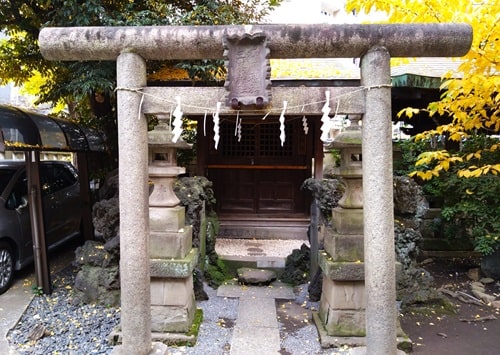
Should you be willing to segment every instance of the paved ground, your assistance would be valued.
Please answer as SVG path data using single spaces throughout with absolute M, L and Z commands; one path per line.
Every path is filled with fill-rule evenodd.
M 218 288 L 217 296 L 222 297 L 239 298 L 238 314 L 231 341 L 231 346 L 230 355 L 237 355 L 262 354 L 262 349 L 266 349 L 266 353 L 271 354 L 279 354 L 280 350 L 280 334 L 278 324 L 276 306 L 276 299 L 287 300 L 294 299 L 295 295 L 291 287 L 284 285 L 271 288 L 267 287 L 260 287 L 252 286 L 243 288 L 238 285 L 225 285 Z
M 11 288 L 5 293 L 0 296 L 0 354 L 16 354 L 10 351 L 6 337 L 8 332 L 17 322 L 33 297 L 33 293 L 31 287 L 34 282 L 34 277 L 33 270 L 30 268 L 18 274 Z

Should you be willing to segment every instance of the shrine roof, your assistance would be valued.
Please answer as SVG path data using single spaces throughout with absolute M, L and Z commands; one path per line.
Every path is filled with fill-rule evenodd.
M 359 63 L 359 59 L 341 59 L 334 58 L 330 59 L 287 59 L 271 60 L 272 68 L 272 80 L 286 80 L 290 81 L 295 80 L 351 80 L 360 78 Z M 394 87 L 408 87 L 434 89 L 438 89 L 441 84 L 441 80 L 442 76 L 450 71 L 456 73 L 462 61 L 452 58 L 414 58 L 412 59 L 399 59 L 397 64 L 392 66 L 391 71 L 392 82 Z M 455 74 L 454 77 L 459 77 L 459 74 Z

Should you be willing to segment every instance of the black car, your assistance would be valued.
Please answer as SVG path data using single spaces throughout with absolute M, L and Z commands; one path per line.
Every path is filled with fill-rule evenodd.
M 0 295 L 10 288 L 14 272 L 23 268 L 33 262 L 33 247 L 30 217 L 28 206 L 28 189 L 26 169 L 24 161 L 0 161 Z M 82 219 L 79 181 L 76 169 L 69 162 L 55 161 L 41 161 L 39 166 L 40 176 L 40 182 L 46 239 L 46 244 L 49 250 L 80 234 Z

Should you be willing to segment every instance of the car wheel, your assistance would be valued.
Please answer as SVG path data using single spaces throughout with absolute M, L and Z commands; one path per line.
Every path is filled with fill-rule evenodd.
M 8 290 L 10 286 L 13 279 L 14 271 L 14 258 L 12 250 L 10 246 L 6 243 L 0 242 L 0 294 L 1 294 Z

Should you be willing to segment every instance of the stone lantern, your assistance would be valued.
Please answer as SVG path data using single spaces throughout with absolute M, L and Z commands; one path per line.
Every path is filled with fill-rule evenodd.
M 148 144 L 149 148 L 148 155 L 148 169 L 149 177 L 154 187 L 149 199 L 149 205 L 153 207 L 176 207 L 180 202 L 173 190 L 173 184 L 179 175 L 185 173 L 185 168 L 177 166 L 177 162 L 176 155 L 177 149 L 191 149 L 191 145 L 180 139 L 176 143 L 172 142 L 173 133 L 171 131 L 167 121 L 165 115 L 158 115 L 159 122 L 152 131 L 148 132 Z
M 338 207 L 332 210 L 332 216 L 336 230 L 340 233 L 355 234 L 363 235 L 363 203 L 362 180 L 361 128 L 359 124 L 360 116 L 349 116 L 351 125 L 344 131 L 339 134 L 331 144 L 332 148 L 340 150 L 340 166 L 334 169 L 334 174 L 340 177 L 345 189 L 344 194 L 338 203 Z
M 332 336 L 336 345 L 348 344 L 352 345 L 363 344 L 365 333 L 365 303 L 364 270 L 363 253 L 364 249 L 363 232 L 363 212 L 361 136 L 361 128 L 359 124 L 360 116 L 350 116 L 351 125 L 344 131 L 337 136 L 329 148 L 339 149 L 341 157 L 340 166 L 333 171 L 341 180 L 344 185 L 345 191 L 337 207 L 332 210 L 332 221 L 333 227 L 326 230 L 324 241 L 324 249 L 319 252 L 319 264 L 323 272 L 323 285 L 319 311 L 316 317 L 317 327 L 324 330 L 327 336 Z
M 159 123 L 154 129 L 148 133 L 149 156 L 148 163 L 148 172 L 151 185 L 149 201 L 150 229 L 151 300 L 151 306 L 153 339 L 165 342 L 169 342 L 173 338 L 179 340 L 179 333 L 185 333 L 189 331 L 192 325 L 196 309 L 193 288 L 193 279 L 192 274 L 197 262 L 197 249 L 192 248 L 192 226 L 185 226 L 185 208 L 180 203 L 173 190 L 173 185 L 180 174 L 184 173 L 185 169 L 177 166 L 176 155 L 177 149 L 187 149 L 192 147 L 183 140 L 172 142 L 173 135 L 168 124 L 166 115 L 158 115 Z M 184 341 L 191 341 L 194 339 L 184 339 Z

